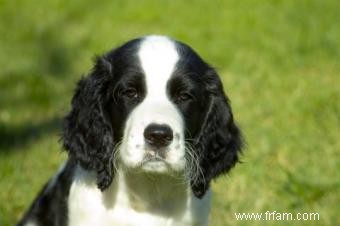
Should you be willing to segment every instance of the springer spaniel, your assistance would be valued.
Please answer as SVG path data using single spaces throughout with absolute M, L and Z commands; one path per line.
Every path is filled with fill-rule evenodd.
M 162 36 L 148 36 L 130 41 L 98 58 L 92 71 L 79 82 L 72 101 L 72 109 L 64 120 L 62 142 L 69 155 L 69 159 L 54 177 L 48 182 L 18 225 L 33 226 L 172 226 L 207 225 L 210 206 L 211 192 L 209 188 L 210 181 L 220 175 L 228 172 L 236 164 L 242 145 L 241 134 L 234 121 L 230 105 L 224 93 L 221 81 L 215 70 L 199 57 L 195 51 L 185 44 Z

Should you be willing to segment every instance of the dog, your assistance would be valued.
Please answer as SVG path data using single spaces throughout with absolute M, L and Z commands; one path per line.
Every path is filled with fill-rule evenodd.
M 210 184 L 211 180 L 227 172 L 238 162 L 243 142 L 242 135 L 234 119 L 229 101 L 224 92 L 221 81 L 216 71 L 207 63 L 188 45 L 165 36 L 151 35 L 132 40 L 96 59 L 93 69 L 78 83 L 72 101 L 72 108 L 63 121 L 62 144 L 68 155 L 68 159 L 56 174 L 44 187 L 18 225 L 23 226 L 160 226 L 203 226 L 208 224 L 211 194 Z

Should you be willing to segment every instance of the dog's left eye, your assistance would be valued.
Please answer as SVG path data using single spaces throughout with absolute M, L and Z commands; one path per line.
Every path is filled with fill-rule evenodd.
M 131 87 L 132 88 L 128 88 L 122 91 L 122 95 L 123 95 L 127 97 L 132 99 L 134 98 L 138 98 L 139 96 L 138 91 L 136 89 Z
M 192 95 L 187 92 L 180 92 L 176 97 L 176 101 L 179 102 L 183 102 L 193 99 Z

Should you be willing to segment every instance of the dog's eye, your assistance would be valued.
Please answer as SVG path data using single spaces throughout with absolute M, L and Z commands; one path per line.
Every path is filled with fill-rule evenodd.
M 178 102 L 183 102 L 193 99 L 192 95 L 186 92 L 181 92 L 177 95 L 176 100 Z
M 122 95 L 126 96 L 127 97 L 132 99 L 134 98 L 138 98 L 139 96 L 138 91 L 134 88 L 128 88 L 124 90 L 123 89 Z

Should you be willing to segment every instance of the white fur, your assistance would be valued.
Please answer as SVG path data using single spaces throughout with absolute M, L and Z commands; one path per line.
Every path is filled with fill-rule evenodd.
M 29 221 L 29 222 L 24 225 L 26 226 L 39 226 L 33 221 Z
M 167 84 L 174 70 L 179 57 L 174 44 L 170 39 L 160 36 L 148 36 L 141 44 L 138 54 L 141 65 L 145 75 L 147 93 L 145 98 L 133 111 L 126 122 L 123 141 L 120 150 L 120 157 L 124 165 L 131 168 L 140 166 L 145 170 L 163 172 L 171 170 L 176 171 L 182 171 L 185 167 L 184 145 L 183 120 L 181 115 L 174 104 L 170 101 L 167 95 Z M 174 140 L 167 148 L 165 162 L 149 162 L 141 165 L 148 149 L 143 134 L 144 129 L 151 123 L 166 124 L 170 126 L 174 134 Z
M 211 194 L 210 190 L 202 199 L 197 199 L 191 192 L 188 185 L 175 178 L 159 174 L 152 176 L 139 173 L 126 173 L 122 171 L 118 171 L 113 184 L 106 190 L 102 193 L 97 187 L 95 174 L 78 167 L 75 173 L 74 181 L 71 187 L 68 203 L 69 207 L 69 225 L 74 226 L 91 226 L 95 225 L 106 226 L 201 226 L 207 225 Z

